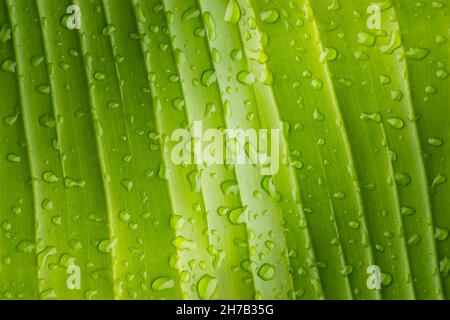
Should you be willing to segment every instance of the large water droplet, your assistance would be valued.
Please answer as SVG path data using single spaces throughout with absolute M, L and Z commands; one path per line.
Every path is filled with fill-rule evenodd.
M 249 71 L 247 70 L 243 70 L 238 73 L 237 78 L 238 82 L 245 85 L 250 85 L 254 83 L 255 82 L 255 78 L 253 74 Z
M 241 17 L 241 10 L 236 0 L 229 0 L 229 2 L 227 6 L 224 19 L 225 19 L 225 21 L 233 23 L 238 23 Z
M 280 17 L 279 11 L 276 9 L 269 9 L 271 10 L 263 11 L 260 15 L 261 20 L 265 23 L 270 24 L 274 23 L 278 21 Z
M 217 288 L 218 282 L 216 279 L 206 274 L 198 281 L 197 288 L 198 294 L 200 299 L 205 300 L 213 299 L 212 298 Z
M 271 264 L 265 263 L 259 269 L 257 273 L 260 278 L 266 281 L 272 280 L 275 275 L 275 270 L 273 266 Z

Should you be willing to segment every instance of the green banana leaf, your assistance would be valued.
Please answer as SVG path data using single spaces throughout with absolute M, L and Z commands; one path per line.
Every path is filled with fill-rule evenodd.
M 167 0 L 0 0 L 0 299 L 446 299 L 450 298 L 450 117 L 450 1 L 442 0 Z M 196 133 L 199 128 L 204 132 L 216 133 L 212 160 L 198 159 L 205 142 Z M 236 138 L 218 139 L 229 132 L 245 132 L 267 142 L 254 148 Z M 220 150 L 237 157 L 239 152 L 251 163 L 227 162 Z M 180 139 L 176 132 L 190 135 L 184 143 Z M 184 161 L 174 160 L 182 153 Z

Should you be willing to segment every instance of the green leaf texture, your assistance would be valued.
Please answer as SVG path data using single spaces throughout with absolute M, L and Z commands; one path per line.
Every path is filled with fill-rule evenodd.
M 450 82 L 450 1 L 238 0 L 0 0 L 0 299 L 450 299 L 450 145 Z M 203 129 L 281 131 L 279 169 L 270 176 L 263 175 L 260 166 L 173 162 L 173 154 L 180 144 L 171 137 L 177 129 L 194 130 L 199 122 Z M 80 9 L 80 29 L 68 27 L 72 14 L 66 10 L 73 5 Z M 379 270 L 379 286 L 371 286 L 372 270 Z M 193 155 L 198 142 L 194 139 L 183 148 Z

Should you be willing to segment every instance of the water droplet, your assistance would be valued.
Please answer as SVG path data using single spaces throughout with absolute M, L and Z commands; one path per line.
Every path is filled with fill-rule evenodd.
M 394 175 L 394 179 L 397 185 L 404 187 L 408 186 L 412 181 L 412 179 L 408 174 L 404 173 L 395 173 Z
M 182 98 L 175 98 L 172 102 L 172 106 L 179 111 L 183 111 L 183 109 L 185 106 L 185 100 Z
M 3 223 L 2 221 L 1 227 L 5 232 L 10 231 L 12 228 L 12 224 L 10 222 L 6 221 L 4 221 Z
M 323 88 L 323 84 L 321 80 L 317 79 L 313 79 L 311 82 L 311 86 L 316 90 L 321 90 Z
M 414 47 L 416 48 L 410 48 L 406 51 L 406 55 L 409 59 L 416 60 L 422 60 L 426 57 L 427 57 L 430 51 L 426 48 Z
M 216 25 L 213 17 L 210 12 L 205 12 L 204 17 L 204 23 L 207 30 L 207 33 L 209 37 L 211 40 L 215 40 L 217 36 L 216 31 Z
M 72 57 L 78 57 L 79 55 L 78 51 L 76 50 L 77 49 L 71 48 L 68 50 L 68 54 Z
M 395 101 L 401 101 L 403 98 L 403 92 L 400 90 L 393 90 L 392 92 L 391 90 L 390 96 L 391 94 L 391 99 Z
M 433 179 L 433 181 L 431 187 L 432 190 L 435 190 L 437 187 L 438 186 L 447 182 L 447 177 L 445 175 L 439 174 Z
M 8 161 L 12 163 L 20 163 L 21 161 L 21 157 L 18 155 L 13 153 L 9 153 L 11 154 L 8 154 L 6 158 L 7 160 Z
M 403 120 L 399 118 L 394 117 L 389 119 L 388 118 L 387 123 L 390 125 L 394 128 L 397 129 L 402 129 L 404 126 L 404 122 Z
M 291 162 L 293 167 L 297 169 L 300 169 L 304 168 L 304 163 L 300 160 L 296 159 L 292 159 L 292 161 Z
M 4 44 L 11 39 L 12 39 L 12 30 L 8 24 L 4 23 L 3 23 L 0 28 L 0 42 Z
M 268 241 L 265 242 L 265 245 L 267 249 L 271 251 L 272 250 L 273 250 L 275 245 L 273 241 L 268 240 Z
M 307 70 L 306 70 L 302 72 L 302 76 L 307 79 L 311 79 L 312 78 L 312 74 L 311 71 Z
M 439 79 L 444 80 L 448 78 L 449 74 L 449 72 L 444 69 L 439 69 L 436 73 L 436 75 Z
M 379 113 L 373 113 L 369 114 L 365 113 L 362 113 L 360 117 L 361 120 L 366 121 L 371 121 L 379 124 L 380 123 L 382 122 L 381 114 Z
M 102 81 L 106 79 L 106 77 L 104 73 L 100 72 L 95 72 L 94 75 L 94 79 L 98 81 Z
M 54 116 L 48 113 L 44 113 L 39 119 L 39 123 L 43 126 L 49 128 L 55 128 L 56 126 L 56 120 Z
M 439 270 L 441 274 L 445 277 L 449 277 L 448 276 L 450 272 L 450 259 L 447 257 L 444 258 L 444 259 L 439 262 Z
M 190 275 L 188 271 L 185 270 L 180 273 L 180 280 L 184 283 L 188 283 L 190 280 Z
M 443 145 L 443 140 L 439 138 L 428 138 L 428 144 L 432 146 L 439 147 Z
M 393 279 L 392 275 L 391 274 L 386 272 L 382 272 L 381 275 L 381 282 L 382 286 L 386 287 L 390 285 L 392 283 Z
M 19 115 L 20 114 L 13 114 L 15 115 L 8 116 L 3 119 L 4 124 L 7 126 L 11 127 L 17 122 Z
M 41 300 L 57 299 L 58 296 L 56 290 L 54 288 L 50 288 L 50 289 L 45 290 L 41 292 L 39 296 Z
M 214 295 L 217 288 L 218 283 L 217 279 L 214 278 L 207 274 L 206 274 L 198 281 L 197 285 L 197 289 L 199 297 L 202 300 L 207 300 L 211 299 Z
M 247 58 L 251 60 L 253 60 L 259 63 L 259 64 L 263 64 L 267 62 L 269 60 L 269 56 L 262 50 L 252 50 L 247 53 Z
M 229 0 L 229 2 L 227 6 L 224 19 L 226 22 L 237 23 L 238 23 L 241 17 L 241 10 L 236 0 Z
M 75 179 L 70 177 L 65 177 L 64 180 L 64 186 L 68 189 L 79 187 L 79 188 L 83 188 L 85 185 L 85 181 L 79 179 Z
M 190 8 L 183 12 L 182 16 L 182 20 L 184 21 L 192 19 L 194 19 L 200 16 L 200 12 L 198 8 L 194 7 L 190 7 Z
M 215 63 L 220 63 L 222 59 L 222 57 L 220 53 L 216 48 L 212 48 L 211 52 L 212 58 Z
M 380 84 L 385 85 L 387 85 L 391 83 L 391 78 L 389 76 L 385 75 L 380 75 Z
M 320 57 L 320 61 L 322 62 L 327 61 L 333 61 L 337 59 L 338 54 L 336 50 L 337 49 L 331 48 L 324 48 L 324 49 Z
M 179 236 L 181 237 L 176 237 L 172 242 L 172 243 L 177 249 L 182 250 L 195 250 L 197 247 L 196 243 L 192 241 L 188 240 L 183 237 Z
M 170 225 L 173 230 L 178 231 L 182 229 L 184 225 L 186 220 L 185 219 L 183 216 L 175 215 L 173 215 L 170 219 Z
M 447 5 L 444 2 L 440 1 L 433 1 L 432 3 L 432 7 L 435 9 L 441 9 L 445 7 Z
M 435 232 L 435 239 L 436 239 L 440 241 L 444 241 L 448 239 L 449 233 L 449 232 L 446 228 L 442 228 L 436 227 Z
M 123 222 L 129 222 L 131 218 L 131 215 L 125 210 L 121 210 L 118 215 L 119 216 L 119 220 Z
M 276 9 L 269 9 L 271 10 L 263 11 L 260 15 L 260 17 L 263 22 L 268 24 L 272 24 L 278 21 L 280 17 L 279 11 Z
M 166 290 L 174 287 L 175 283 L 173 279 L 171 277 L 167 277 L 166 276 L 162 277 L 159 277 L 154 280 L 151 285 L 152 290 L 156 292 Z
M 211 69 L 207 69 L 209 70 L 206 70 L 202 73 L 201 82 L 203 86 L 208 87 L 212 85 L 213 83 L 217 81 L 217 78 L 215 70 Z
M 395 30 L 391 33 L 389 42 L 388 44 L 381 47 L 380 50 L 382 53 L 391 55 L 392 53 L 402 45 L 402 41 L 400 33 L 398 30 Z
M 401 214 L 405 216 L 408 216 L 416 214 L 414 213 L 416 212 L 414 208 L 405 206 L 402 206 L 401 209 Z
M 281 195 L 276 189 L 276 188 L 273 177 L 271 176 L 264 176 L 262 180 L 261 185 L 262 189 L 271 197 L 277 201 L 281 201 Z
M 41 208 L 45 210 L 52 210 L 54 206 L 53 203 L 53 201 L 49 199 L 44 199 L 41 203 Z
M 353 220 L 354 221 L 349 221 L 349 223 L 348 224 L 350 228 L 355 229 L 359 229 L 360 225 L 361 224 L 357 221 Z
M 16 71 L 16 62 L 14 60 L 10 59 L 5 59 L 7 60 L 4 60 L 1 66 L 1 69 L 5 72 L 11 73 L 15 73 Z
M 238 184 L 236 180 L 226 180 L 221 183 L 220 187 L 223 193 L 228 196 L 239 193 L 239 188 Z
M 41 94 L 46 94 L 46 95 L 50 94 L 51 90 L 49 85 L 47 85 L 43 84 L 45 85 L 40 85 L 36 87 L 36 91 Z
M 83 247 L 81 241 L 77 239 L 70 239 L 68 242 L 68 244 L 72 250 L 79 250 Z
M 102 33 L 105 36 L 109 36 L 116 31 L 116 27 L 114 25 L 110 24 L 108 25 L 107 26 L 103 28 Z
M 260 278 L 266 281 L 272 280 L 275 275 L 275 270 L 273 266 L 267 263 L 264 263 L 259 269 L 257 273 Z
M 231 210 L 228 217 L 230 222 L 235 225 L 246 223 L 248 218 L 249 210 L 247 207 L 240 207 L 242 208 L 238 208 Z
M 263 70 L 260 75 L 260 77 L 259 79 L 261 83 L 265 85 L 272 86 L 274 82 L 273 74 L 269 71 L 265 70 Z
M 358 50 L 353 52 L 353 57 L 354 55 L 355 59 L 362 61 L 367 61 L 369 59 L 369 55 L 365 52 L 361 50 Z
M 250 85 L 254 83 L 255 82 L 255 78 L 253 74 L 249 71 L 245 70 L 243 70 L 238 73 L 237 78 L 238 82 L 245 85 Z
M 313 113 L 313 119 L 317 121 L 324 121 L 325 119 L 325 115 L 320 112 L 319 110 L 315 109 Z
M 118 243 L 118 239 L 116 238 L 111 239 L 113 240 L 107 239 L 105 239 L 99 242 L 97 246 L 99 252 L 109 254 L 107 253 L 111 253 L 114 248 L 117 244 Z
M 369 47 L 373 47 L 375 43 L 376 39 L 375 36 L 369 33 L 365 32 L 361 32 L 357 34 L 358 41 L 359 43 L 365 46 Z
M 36 54 L 38 55 L 34 55 L 31 59 L 30 62 L 32 66 L 36 67 L 43 63 L 45 60 L 45 56 L 42 54 Z
M 59 179 L 55 173 L 51 171 L 47 171 L 43 173 L 42 177 L 45 182 L 50 183 L 55 183 L 59 181 Z
M 51 218 L 50 220 L 52 224 L 58 226 L 62 224 L 62 217 L 61 215 L 57 215 L 52 217 Z
M 351 273 L 352 275 L 353 270 L 354 270 L 353 266 L 350 265 L 346 265 L 341 271 L 340 269 L 340 274 L 344 277 L 348 277 Z
M 33 253 L 35 249 L 35 244 L 34 242 L 30 240 L 24 239 L 17 244 L 16 249 L 18 252 L 25 253 Z
M 121 182 L 121 184 L 126 190 L 131 191 L 133 189 L 134 185 L 133 181 L 129 179 L 123 179 Z
M 428 86 L 425 88 L 425 92 L 428 94 L 436 94 L 438 90 L 437 89 L 436 87 L 432 86 Z
M 107 108 L 110 109 L 116 109 L 120 107 L 120 104 L 116 101 L 110 101 L 109 103 L 108 101 Z
M 412 246 L 420 243 L 421 239 L 421 236 L 418 234 L 413 234 L 408 240 L 408 245 Z
M 233 49 L 230 54 L 230 58 L 231 57 L 233 61 L 240 61 L 243 57 L 243 53 L 241 49 L 239 48 L 235 49 Z
M 333 197 L 338 200 L 343 200 L 345 197 L 345 193 L 343 192 L 338 192 L 334 193 Z
M 192 170 L 187 176 L 191 190 L 191 192 L 196 192 L 196 193 L 200 192 L 201 185 L 200 182 L 200 175 L 197 170 Z

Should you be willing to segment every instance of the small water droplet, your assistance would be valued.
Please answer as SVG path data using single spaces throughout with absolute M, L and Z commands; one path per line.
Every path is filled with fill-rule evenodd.
M 7 161 L 8 161 L 12 163 L 20 163 L 21 161 L 21 157 L 17 154 L 11 153 L 6 156 Z
M 116 31 L 116 27 L 114 25 L 110 24 L 108 25 L 107 26 L 103 28 L 102 33 L 105 36 L 109 36 Z
M 30 240 L 24 239 L 17 244 L 16 249 L 18 252 L 25 253 L 33 253 L 35 249 L 35 244 L 34 242 Z
M 151 285 L 152 290 L 156 292 L 166 290 L 174 287 L 175 283 L 173 279 L 170 277 L 165 276 L 163 277 L 159 277 L 154 280 Z
M 15 73 L 16 71 L 16 63 L 14 60 L 10 59 L 7 59 L 2 62 L 1 69 L 5 72 L 11 73 Z
M 404 122 L 403 120 L 399 118 L 394 117 L 389 119 L 388 118 L 387 123 L 390 125 L 394 128 L 397 129 L 402 129 L 404 126 Z
M 42 177 L 45 182 L 50 183 L 55 183 L 59 181 L 59 179 L 56 174 L 52 171 L 47 171 L 43 173 Z
M 104 73 L 100 72 L 95 72 L 94 75 L 94 79 L 98 81 L 102 81 L 106 79 L 106 77 Z
M 422 60 L 426 57 L 427 57 L 430 51 L 426 48 L 416 47 L 414 48 L 410 48 L 406 51 L 406 55 L 409 59 L 416 60 Z
M 261 12 L 260 17 L 263 22 L 268 24 L 272 24 L 278 21 L 280 17 L 279 11 L 276 9 L 272 9 L 265 11 Z

